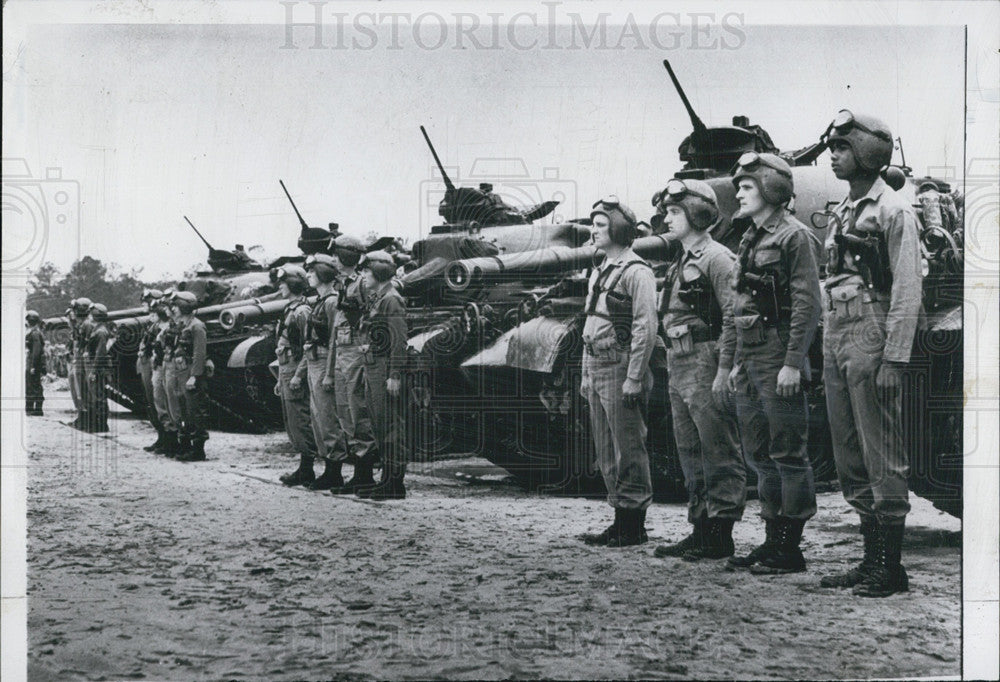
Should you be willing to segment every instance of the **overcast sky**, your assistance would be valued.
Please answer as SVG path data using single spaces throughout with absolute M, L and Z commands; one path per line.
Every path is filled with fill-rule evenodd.
M 283 178 L 309 224 L 324 227 L 331 219 L 358 237 L 372 231 L 415 239 L 437 221 L 433 163 L 417 127 L 425 125 L 455 180 L 525 171 L 520 190 L 525 203 L 561 196 L 561 217 L 580 216 L 601 193 L 616 192 L 645 218 L 650 214 L 649 198 L 679 166 L 676 149 L 691 125 L 660 61 L 669 57 L 697 112 L 708 125 L 726 125 L 738 113 L 767 128 L 777 146 L 789 150 L 814 142 L 839 108 L 881 116 L 902 139 L 907 161 L 921 175 L 931 168 L 962 167 L 964 46 L 961 28 L 711 27 L 707 38 L 737 49 L 691 50 L 690 36 L 672 50 L 626 40 L 627 49 L 479 49 L 468 43 L 463 48 L 419 49 L 410 30 L 401 30 L 394 50 L 388 25 L 346 34 L 375 42 L 373 50 L 329 48 L 313 50 L 311 29 L 295 29 L 296 49 L 283 49 L 285 26 L 99 25 L 33 26 L 13 59 L 5 45 L 3 121 L 5 157 L 25 160 L 34 179 L 45 178 L 48 166 L 61 169 L 62 185 L 50 179 L 24 189 L 42 195 L 52 217 L 56 191 L 78 192 L 80 207 L 39 235 L 26 218 L 4 232 L 31 243 L 31 264 L 47 260 L 65 268 L 81 254 L 144 269 L 147 278 L 176 274 L 205 257 L 205 249 L 181 219 L 187 214 L 216 248 L 261 245 L 271 257 L 294 252 L 298 224 L 277 183 Z M 513 32 L 520 46 L 552 34 L 522 24 Z M 564 46 L 577 38 L 564 25 L 554 34 Z M 5 190 L 4 222 L 16 217 Z

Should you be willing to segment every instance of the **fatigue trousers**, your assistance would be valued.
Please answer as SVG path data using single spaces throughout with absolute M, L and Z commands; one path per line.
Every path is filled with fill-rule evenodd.
M 107 424 L 109 410 L 106 385 L 107 385 L 108 373 L 107 368 L 99 367 L 92 370 L 88 374 L 86 394 L 87 400 L 86 418 L 91 425 L 102 426 Z M 89 380 L 92 373 L 94 380 Z
M 152 377 L 152 360 L 140 358 L 138 361 L 138 368 L 144 390 L 149 420 L 153 427 L 158 431 L 162 428 L 155 405 L 154 391 Z
M 151 376 L 151 380 L 153 393 L 154 407 L 158 421 L 165 432 L 176 432 L 178 428 L 171 417 L 166 386 L 166 375 L 164 363 L 159 366 L 152 369 Z M 166 363 L 170 361 L 163 361 Z
M 812 466 L 807 453 L 808 431 L 808 404 L 803 390 L 789 398 L 777 396 L 777 375 L 784 364 L 786 345 L 775 327 L 765 327 L 765 341 L 759 345 L 745 346 L 739 338 L 737 353 L 740 364 L 736 385 L 737 389 L 735 397 L 740 435 L 747 463 L 757 474 L 762 519 L 772 520 L 781 517 L 805 520 L 816 514 L 816 498 Z
M 876 375 L 882 361 L 886 333 L 885 320 L 888 302 L 863 302 L 855 314 L 839 316 L 832 311 L 827 311 L 824 327 L 824 378 L 828 416 L 833 439 L 833 450 L 839 480 L 845 500 L 857 511 L 864 522 L 876 520 L 882 525 L 902 525 L 910 508 L 908 500 L 908 466 L 901 427 L 902 399 L 899 391 L 890 396 L 877 388 Z
M 346 435 L 348 451 L 359 459 L 369 459 L 374 461 L 378 456 L 378 450 L 367 405 L 364 376 L 364 356 L 360 346 L 354 345 L 337 345 L 335 362 L 335 400 L 337 417 L 342 431 Z
M 38 367 L 36 372 L 32 373 L 30 368 L 25 370 L 25 384 L 26 412 L 41 412 L 44 399 L 42 380 L 43 371 Z
M 612 507 L 624 509 L 646 509 L 652 501 L 652 487 L 649 460 L 645 444 L 647 429 L 643 415 L 644 407 L 626 408 L 622 402 L 622 386 L 626 378 L 630 353 L 609 349 L 596 358 L 587 351 L 583 359 L 585 371 L 589 377 L 590 387 L 587 398 L 597 463 L 602 473 L 608 493 L 607 501 Z M 642 386 L 647 395 L 652 386 L 652 373 L 648 370 Z
M 67 375 L 70 393 L 73 404 L 75 408 L 78 412 L 82 410 L 83 406 L 81 398 L 81 389 L 80 384 L 81 378 L 77 370 L 80 362 L 71 360 L 67 365 Z
M 278 380 L 281 397 L 283 416 L 288 436 L 293 446 L 301 455 L 313 458 L 317 456 L 317 447 L 313 432 L 311 421 L 309 388 L 308 381 L 301 382 L 299 389 L 293 390 L 290 385 L 290 381 L 295 374 L 297 363 L 293 362 L 279 364 L 278 373 Z
M 335 394 L 323 387 L 322 382 L 326 375 L 327 352 L 317 351 L 315 357 L 309 357 L 307 361 L 310 407 L 311 423 L 318 456 L 330 461 L 343 462 L 348 458 L 347 442 L 338 418 Z
M 720 409 L 713 398 L 711 387 L 718 369 L 717 345 L 715 341 L 696 342 L 692 351 L 684 352 L 672 348 L 668 350 L 669 392 L 675 439 L 688 493 L 688 519 L 692 522 L 703 516 L 738 520 L 742 517 L 746 495 L 746 470 L 739 447 L 734 414 L 726 407 Z
M 175 381 L 180 385 L 179 398 L 182 418 L 181 435 L 196 447 L 205 443 L 209 437 L 206 427 L 207 419 L 207 405 L 208 401 L 207 386 L 208 378 L 203 375 L 195 378 L 195 388 L 187 389 L 186 384 L 190 376 L 190 367 L 176 372 Z
M 376 357 L 365 364 L 364 375 L 366 403 L 371 416 L 374 434 L 379 452 L 382 454 L 385 468 L 388 473 L 401 475 L 405 472 L 407 457 L 405 442 L 405 418 L 404 411 L 406 403 L 402 387 L 399 397 L 389 396 L 387 388 L 389 357 Z
M 88 373 L 88 363 L 85 358 L 81 358 L 74 363 L 74 376 L 76 380 L 78 391 L 78 411 L 81 416 L 86 416 L 90 406 Z
M 181 371 L 176 366 L 173 359 L 166 359 L 164 363 L 164 385 L 170 422 L 179 435 L 183 435 L 183 412 L 181 402 L 181 393 L 183 389 L 183 385 L 187 378 L 186 372 L 182 378 L 180 377 Z

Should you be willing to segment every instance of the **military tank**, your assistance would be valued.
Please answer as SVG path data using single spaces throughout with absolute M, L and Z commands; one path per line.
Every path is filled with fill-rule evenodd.
M 411 310 L 411 353 L 415 360 L 410 380 L 422 420 L 411 429 L 415 446 L 430 455 L 446 449 L 474 451 L 502 467 L 527 487 L 560 492 L 599 492 L 603 486 L 593 466 L 593 455 L 586 410 L 577 396 L 582 350 L 580 339 L 588 270 L 597 252 L 587 245 L 590 221 L 580 220 L 553 226 L 533 239 L 536 247 L 450 260 L 449 256 L 487 247 L 480 242 L 428 259 L 400 281 L 413 306 L 433 307 L 436 314 L 448 314 L 447 305 L 462 307 L 447 320 L 432 325 L 427 315 Z M 933 302 L 931 324 L 915 343 L 914 376 L 924 377 L 911 386 L 907 412 L 915 416 L 910 426 L 913 489 L 953 515 L 961 515 L 961 470 L 957 453 L 961 453 L 961 249 L 952 235 L 927 227 L 921 210 L 923 251 L 930 277 L 925 279 L 925 297 Z M 713 237 L 735 251 L 745 228 L 730 219 L 737 207 L 730 171 L 741 154 L 748 151 L 778 153 L 792 165 L 796 186 L 795 213 L 825 239 L 829 209 L 845 192 L 830 171 L 814 164 L 826 146 L 821 141 L 787 153 L 776 148 L 766 130 L 735 116 L 731 126 L 708 128 L 695 113 L 668 62 L 663 62 L 692 121 L 693 131 L 679 146 L 682 167 L 673 177 L 701 179 L 714 187 L 724 217 L 713 229 Z M 655 385 L 648 410 L 649 444 L 656 499 L 666 500 L 686 498 L 672 434 L 665 362 L 654 354 Z M 809 353 L 815 375 L 808 392 L 810 407 L 810 453 L 818 480 L 832 480 L 835 473 L 821 377 L 822 359 L 821 334 Z M 656 265 L 670 256 L 671 246 L 661 235 L 638 238 L 634 249 Z M 885 175 L 915 204 L 919 184 L 904 163 L 890 168 Z M 470 235 L 447 224 L 435 230 L 441 234 Z M 446 199 L 441 206 L 442 216 L 455 206 Z M 653 233 L 660 227 L 656 215 L 649 222 Z M 568 243 L 560 238 L 562 229 L 573 236 Z M 441 273 L 449 293 L 438 289 Z

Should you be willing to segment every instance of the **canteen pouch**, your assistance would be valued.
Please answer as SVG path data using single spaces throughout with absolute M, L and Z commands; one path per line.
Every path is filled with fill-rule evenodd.
M 665 333 L 670 342 L 670 349 L 677 354 L 687 354 L 693 352 L 694 348 L 694 342 L 692 333 L 689 325 L 684 324 L 668 328 Z
M 833 287 L 829 292 L 829 305 L 833 316 L 842 321 L 861 319 L 863 315 L 863 300 L 860 289 L 856 284 Z
M 743 346 L 749 347 L 761 345 L 766 341 L 766 331 L 760 315 L 756 314 L 753 315 L 743 315 L 734 317 L 734 323 L 737 331 L 738 337 Z

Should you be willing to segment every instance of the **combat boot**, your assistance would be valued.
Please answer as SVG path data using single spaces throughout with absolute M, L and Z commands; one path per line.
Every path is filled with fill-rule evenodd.
M 376 484 L 373 474 L 373 462 L 369 459 L 358 460 L 354 466 L 354 473 L 351 479 L 341 486 L 329 489 L 332 495 L 348 495 L 357 494 L 360 496 L 364 496 L 374 488 Z
M 750 567 L 751 574 L 760 575 L 777 575 L 806 571 L 806 565 L 804 557 L 799 546 L 806 520 L 778 516 L 776 544 L 772 552 Z
M 645 523 L 646 509 L 623 509 L 622 514 L 622 519 L 617 533 L 611 536 L 606 543 L 608 547 L 623 547 L 639 545 L 648 542 L 648 536 L 644 527 Z
M 881 540 L 877 522 L 873 519 L 861 521 L 860 530 L 863 536 L 864 546 L 863 560 L 856 566 L 843 573 L 825 576 L 820 581 L 820 586 L 828 588 L 840 588 L 853 587 L 863 582 L 875 566 L 876 560 L 880 551 L 879 545 Z
M 157 438 L 155 442 L 147 446 L 143 446 L 143 450 L 149 452 L 155 452 L 159 447 L 163 445 L 165 436 L 165 432 L 161 427 L 157 427 Z
M 579 537 L 584 543 L 593 546 L 607 546 L 610 540 L 617 536 L 622 525 L 626 510 L 615 508 L 615 518 L 612 524 L 600 533 L 596 534 L 591 533 L 583 534 Z
M 315 479 L 315 474 L 313 470 L 313 457 L 305 455 L 300 455 L 300 462 L 299 466 L 295 471 L 288 474 L 282 475 L 279 479 L 283 484 L 290 487 L 311 484 Z
M 698 561 L 704 559 L 721 559 L 733 556 L 735 551 L 732 533 L 735 520 L 730 518 L 712 518 L 707 520 L 704 536 L 704 541 L 701 547 L 691 549 L 683 554 L 681 558 L 687 561 Z
M 373 500 L 378 501 L 397 499 L 404 499 L 406 494 L 404 483 L 404 470 L 400 468 L 387 466 L 383 481 L 378 485 L 371 489 L 367 497 Z
M 179 444 L 176 431 L 165 431 L 164 436 L 164 441 L 159 447 L 154 450 L 155 453 L 164 455 L 169 458 L 175 457 L 179 452 Z
M 765 542 L 755 548 L 748 554 L 744 556 L 733 556 L 727 561 L 726 570 L 734 570 L 744 568 L 748 568 L 754 565 L 762 559 L 769 556 L 775 551 L 777 543 L 777 534 L 778 524 L 777 520 L 769 519 L 765 519 Z
M 323 474 L 308 486 L 310 490 L 317 491 L 330 490 L 334 488 L 339 488 L 344 486 L 344 482 L 341 471 L 342 463 L 338 461 L 337 462 L 327 459 L 325 462 L 325 468 Z
M 177 456 L 177 460 L 183 462 L 193 462 L 206 461 L 206 456 L 204 450 L 204 441 L 193 441 L 188 450 Z
M 703 514 L 695 519 L 692 523 L 692 530 L 690 534 L 678 542 L 668 545 L 661 545 L 654 550 L 654 556 L 659 557 L 677 557 L 682 555 L 690 550 L 700 549 L 704 541 L 704 528 L 708 518 Z
M 904 524 L 896 525 L 879 525 L 879 534 L 878 551 L 873 567 L 868 573 L 863 582 L 853 587 L 853 595 L 867 597 L 886 597 L 898 592 L 908 592 L 908 577 L 905 569 L 901 563 L 901 553 L 904 530 Z

